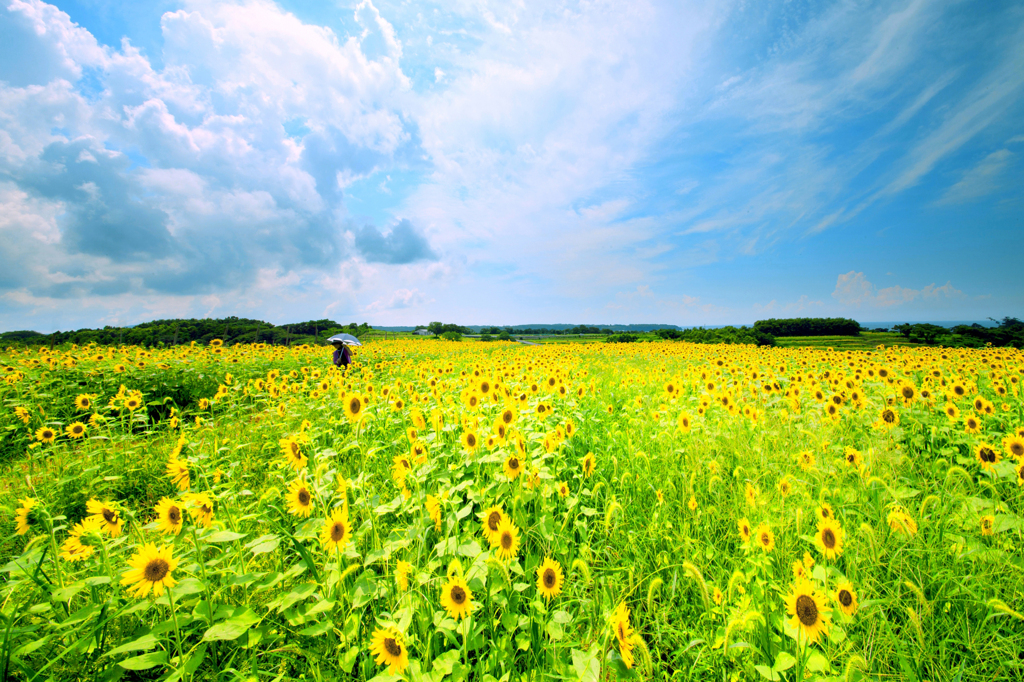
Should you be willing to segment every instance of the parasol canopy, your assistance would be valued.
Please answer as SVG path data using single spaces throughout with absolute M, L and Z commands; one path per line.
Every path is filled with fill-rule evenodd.
M 358 338 L 348 333 L 343 333 L 332 336 L 328 340 L 331 344 L 340 343 L 350 346 L 362 346 L 362 345 Z

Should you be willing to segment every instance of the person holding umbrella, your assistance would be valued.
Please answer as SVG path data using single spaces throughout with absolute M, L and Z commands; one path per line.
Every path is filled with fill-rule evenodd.
M 351 362 L 352 356 L 349 346 L 360 346 L 362 345 L 356 337 L 350 334 L 339 334 L 331 337 L 328 341 L 335 347 L 333 355 L 333 364 L 345 370 Z

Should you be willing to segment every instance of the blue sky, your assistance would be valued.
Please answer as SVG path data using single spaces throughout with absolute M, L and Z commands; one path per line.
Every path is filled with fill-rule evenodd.
M 52 330 L 136 323 L 155 318 L 239 315 L 281 323 L 322 317 L 387 325 L 453 321 L 465 324 L 576 323 L 740 324 L 771 316 L 847 316 L 864 321 L 965 320 L 1024 315 L 1019 260 L 1024 234 L 1024 6 L 1014 1 L 546 2 L 161 2 L 0 0 L 0 250 L 0 329 Z

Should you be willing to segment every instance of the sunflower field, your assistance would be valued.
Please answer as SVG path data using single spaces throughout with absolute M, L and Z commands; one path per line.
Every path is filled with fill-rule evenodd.
M 8 348 L 0 354 L 0 525 L 0 680 L 410 680 L 414 682 L 552 680 L 991 680 L 1024 678 L 1024 401 L 1024 353 L 1011 349 L 883 348 L 865 351 L 660 343 L 539 346 L 400 340 L 367 343 L 345 373 L 330 365 L 330 348 L 262 346 Z

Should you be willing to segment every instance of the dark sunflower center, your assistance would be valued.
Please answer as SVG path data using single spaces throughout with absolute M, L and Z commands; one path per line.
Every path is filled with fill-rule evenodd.
M 510 424 L 512 420 L 512 416 L 513 416 L 511 411 L 506 410 L 502 414 L 502 420 L 506 425 Z
M 297 496 L 298 501 L 301 506 L 308 506 L 310 502 L 311 497 L 307 489 L 304 487 L 299 489 Z
M 361 408 L 361 402 L 357 399 L 353 399 L 350 404 L 350 409 L 355 415 L 359 412 Z
M 84 431 L 84 427 L 81 425 L 77 425 L 72 428 L 74 434 L 78 435 L 82 433 Z
M 996 455 L 994 451 L 990 448 L 986 447 L 982 447 L 979 451 L 979 455 L 982 461 L 989 463 L 993 463 L 996 459 Z
M 508 550 L 511 549 L 513 542 L 513 538 L 511 533 L 506 531 L 501 537 L 501 545 L 504 550 Z
M 895 421 L 895 413 L 890 410 L 885 410 L 883 413 L 883 420 L 888 423 L 891 423 Z
M 852 604 L 853 600 L 852 594 L 848 590 L 844 589 L 839 591 L 838 599 L 842 606 L 848 607 Z
M 518 469 L 520 465 L 519 460 L 515 457 L 509 458 L 509 468 L 514 471 Z
M 770 543 L 770 538 L 767 533 L 762 533 L 760 537 L 761 544 L 762 544 L 766 546 Z
M 808 595 L 800 595 L 796 601 L 796 614 L 803 625 L 809 627 L 814 626 L 818 620 L 818 609 L 814 599 Z
M 102 515 L 105 521 L 109 524 L 113 525 L 117 525 L 118 521 L 118 517 L 117 513 L 113 510 L 105 507 L 102 511 Z
M 834 532 L 830 529 L 827 528 L 823 531 L 822 536 L 823 543 L 827 549 L 833 549 L 836 544 L 836 538 Z
M 748 536 L 750 535 L 750 531 L 749 526 L 744 525 L 741 531 L 744 536 Z
M 467 444 L 471 447 L 476 445 L 476 439 L 475 435 L 471 434 L 470 433 L 467 437 Z
M 176 525 L 181 522 L 181 513 L 180 509 L 176 506 L 168 507 L 167 516 L 170 523 Z
M 542 577 L 543 583 L 546 587 L 550 589 L 554 587 L 556 583 L 557 579 L 554 569 L 548 568 L 543 572 Z
M 386 652 L 393 657 L 400 657 L 402 653 L 401 645 L 393 638 L 388 637 L 384 639 L 383 645 Z
M 487 521 L 487 525 L 492 532 L 496 532 L 501 520 L 501 515 L 498 511 L 494 511 L 489 514 Z
M 290 450 L 292 456 L 297 458 L 300 453 L 300 449 L 297 443 L 291 442 L 289 446 Z
M 163 580 L 169 572 L 170 568 L 168 562 L 162 558 L 154 558 L 147 563 L 144 569 L 144 577 L 147 581 L 156 582 Z
M 1024 456 L 1024 443 L 1016 442 L 1010 443 L 1010 451 L 1015 457 L 1019 457 Z
M 460 606 L 466 602 L 466 592 L 461 586 L 455 585 L 450 589 L 450 597 L 453 603 Z
M 621 622 L 617 624 L 617 637 L 620 641 L 625 640 L 625 632 L 623 624 Z
M 913 398 L 914 394 L 914 389 L 908 386 L 902 388 L 902 394 L 905 399 L 909 399 Z
M 342 522 L 338 521 L 332 525 L 330 535 L 331 539 L 336 543 L 340 542 L 344 538 L 346 531 L 346 525 Z

